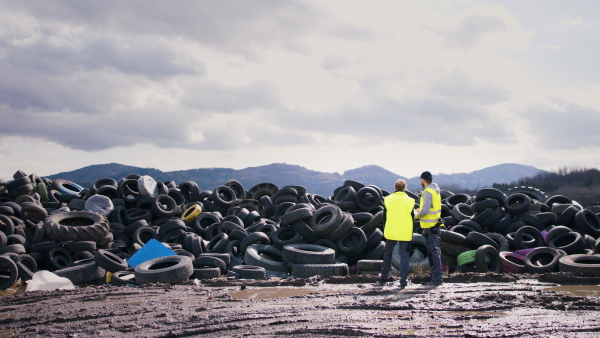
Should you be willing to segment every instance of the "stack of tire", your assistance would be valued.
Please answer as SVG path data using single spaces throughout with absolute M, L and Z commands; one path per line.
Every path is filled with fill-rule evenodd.
M 443 215 L 447 230 L 442 230 L 441 237 L 442 260 L 450 269 L 465 272 L 545 273 L 558 271 L 594 273 L 596 267 L 593 263 L 581 265 L 583 261 L 589 262 L 598 260 L 598 246 L 600 234 L 600 218 L 591 210 L 582 208 L 578 203 L 560 195 L 548 197 L 538 189 L 527 187 L 517 187 L 504 192 L 491 188 L 480 189 L 473 197 L 463 194 L 452 194 L 444 200 L 446 214 Z
M 177 184 L 173 181 L 158 182 L 148 175 L 131 174 L 120 179 L 102 178 L 85 188 L 76 183 L 61 179 L 51 180 L 17 170 L 10 182 L 0 182 L 0 269 L 4 282 L 0 288 L 10 287 L 17 279 L 26 280 L 38 269 L 45 269 L 69 278 L 76 284 L 94 281 L 111 271 L 114 283 L 173 283 L 192 278 L 206 279 L 229 275 L 241 278 L 264 278 L 271 272 L 298 276 L 319 275 L 343 275 L 360 260 L 380 261 L 386 248 L 383 239 L 383 198 L 389 194 L 379 188 L 347 180 L 328 197 L 309 193 L 304 186 L 291 185 L 280 188 L 271 183 L 261 183 L 247 190 L 238 181 L 230 180 L 212 190 L 200 190 L 196 182 L 188 181 Z M 505 193 L 485 187 L 472 197 L 444 191 L 443 213 L 448 231 L 442 232 L 442 252 L 445 265 L 464 271 L 498 271 L 498 259 L 502 270 L 512 272 L 510 263 L 523 261 L 524 268 L 529 253 L 533 265 L 547 266 L 559 254 L 567 254 L 560 259 L 559 269 L 567 272 L 570 256 L 587 254 L 573 263 L 588 261 L 592 250 L 597 250 L 600 225 L 596 214 L 563 196 L 547 198 L 536 189 L 521 188 Z M 158 259 L 131 269 L 125 262 L 152 238 L 161 242 L 181 257 Z M 426 265 L 426 247 L 417 227 L 413 242 L 413 264 Z M 310 252 L 302 254 L 303 261 L 286 254 L 288 245 L 310 245 L 312 249 L 294 248 Z M 327 247 L 327 260 L 316 263 L 305 257 L 318 255 L 315 247 Z M 544 247 L 554 249 L 550 254 L 531 251 Z M 332 250 L 334 261 L 329 258 Z M 317 266 L 304 268 L 300 265 Z
M 87 189 L 76 183 L 60 179 L 51 180 L 17 171 L 13 181 L 0 183 L 0 253 L 11 259 L 2 263 L 7 280 L 1 287 L 8 288 L 18 279 L 27 280 L 40 268 L 49 270 L 69 278 L 77 284 L 103 278 L 106 271 L 113 273 L 114 284 L 174 281 L 159 275 L 181 278 L 216 278 L 228 272 L 242 269 L 247 248 L 254 244 L 268 245 L 271 251 L 282 250 L 284 245 L 297 243 L 314 244 L 319 241 L 333 250 L 338 261 L 358 260 L 366 253 L 375 258 L 381 258 L 383 251 L 381 227 L 381 204 L 383 193 L 371 186 L 363 190 L 357 207 L 346 198 L 343 211 L 330 199 L 314 194 L 308 194 L 303 186 L 288 186 L 281 189 L 270 183 L 259 184 L 247 191 L 234 179 L 210 191 L 201 191 L 195 182 L 156 182 L 151 177 L 132 174 L 119 180 L 104 178 L 96 181 Z M 135 272 L 124 262 L 151 239 L 159 240 L 170 247 L 177 254 L 190 260 L 170 258 L 140 265 L 136 270 L 147 270 L 134 279 Z M 258 273 L 243 271 L 237 275 L 265 278 L 264 267 L 257 265 Z M 328 223 L 321 217 L 313 224 L 312 217 L 314 213 L 334 215 Z M 347 269 L 334 269 L 336 274 L 344 274 Z M 266 255 L 261 252 L 264 257 L 283 257 L 274 254 Z M 273 271 L 272 263 L 265 266 Z M 371 210 L 375 215 L 362 210 Z

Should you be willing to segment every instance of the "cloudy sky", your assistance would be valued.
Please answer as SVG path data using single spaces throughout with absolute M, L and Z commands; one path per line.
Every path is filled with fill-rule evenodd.
M 281 1 L 277 0 L 161 1 L 18 1 L 0 0 L 0 178 L 11 179 L 16 169 L 45 176 L 90 165 L 114 162 L 166 171 L 213 167 L 243 168 L 281 162 L 300 165 L 317 171 L 340 172 L 374 163 L 403 176 L 415 176 L 425 169 L 437 173 L 467 172 L 502 163 L 519 163 L 549 170 L 567 166 L 600 167 L 600 1 L 517 0 L 511 1 L 440 0 L 422 1 Z

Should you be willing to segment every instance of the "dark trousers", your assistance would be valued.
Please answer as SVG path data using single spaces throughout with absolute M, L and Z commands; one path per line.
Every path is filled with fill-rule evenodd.
M 410 271 L 409 264 L 409 259 L 410 241 L 397 241 L 386 239 L 385 246 L 385 250 L 382 269 L 381 272 L 381 278 L 385 280 L 388 278 L 392 263 L 392 259 L 394 250 L 397 250 L 400 258 L 400 281 L 401 285 L 406 285 L 408 276 Z
M 428 251 L 428 255 L 430 266 L 430 274 L 432 282 L 443 282 L 442 273 L 440 244 L 441 246 L 440 233 L 440 226 L 433 226 L 435 227 L 423 229 L 423 234 L 426 238 L 426 242 Z

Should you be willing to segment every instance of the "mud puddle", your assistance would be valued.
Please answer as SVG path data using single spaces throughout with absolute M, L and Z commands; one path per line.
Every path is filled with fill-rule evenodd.
M 567 293 L 575 296 L 584 297 L 600 297 L 600 285 L 561 285 L 544 289 L 543 291 L 557 292 L 562 293 Z

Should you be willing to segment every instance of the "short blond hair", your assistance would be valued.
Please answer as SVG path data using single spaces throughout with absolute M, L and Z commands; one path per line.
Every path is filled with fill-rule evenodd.
M 403 179 L 398 179 L 395 183 L 394 185 L 395 191 L 403 191 L 406 189 L 407 185 L 406 181 Z

